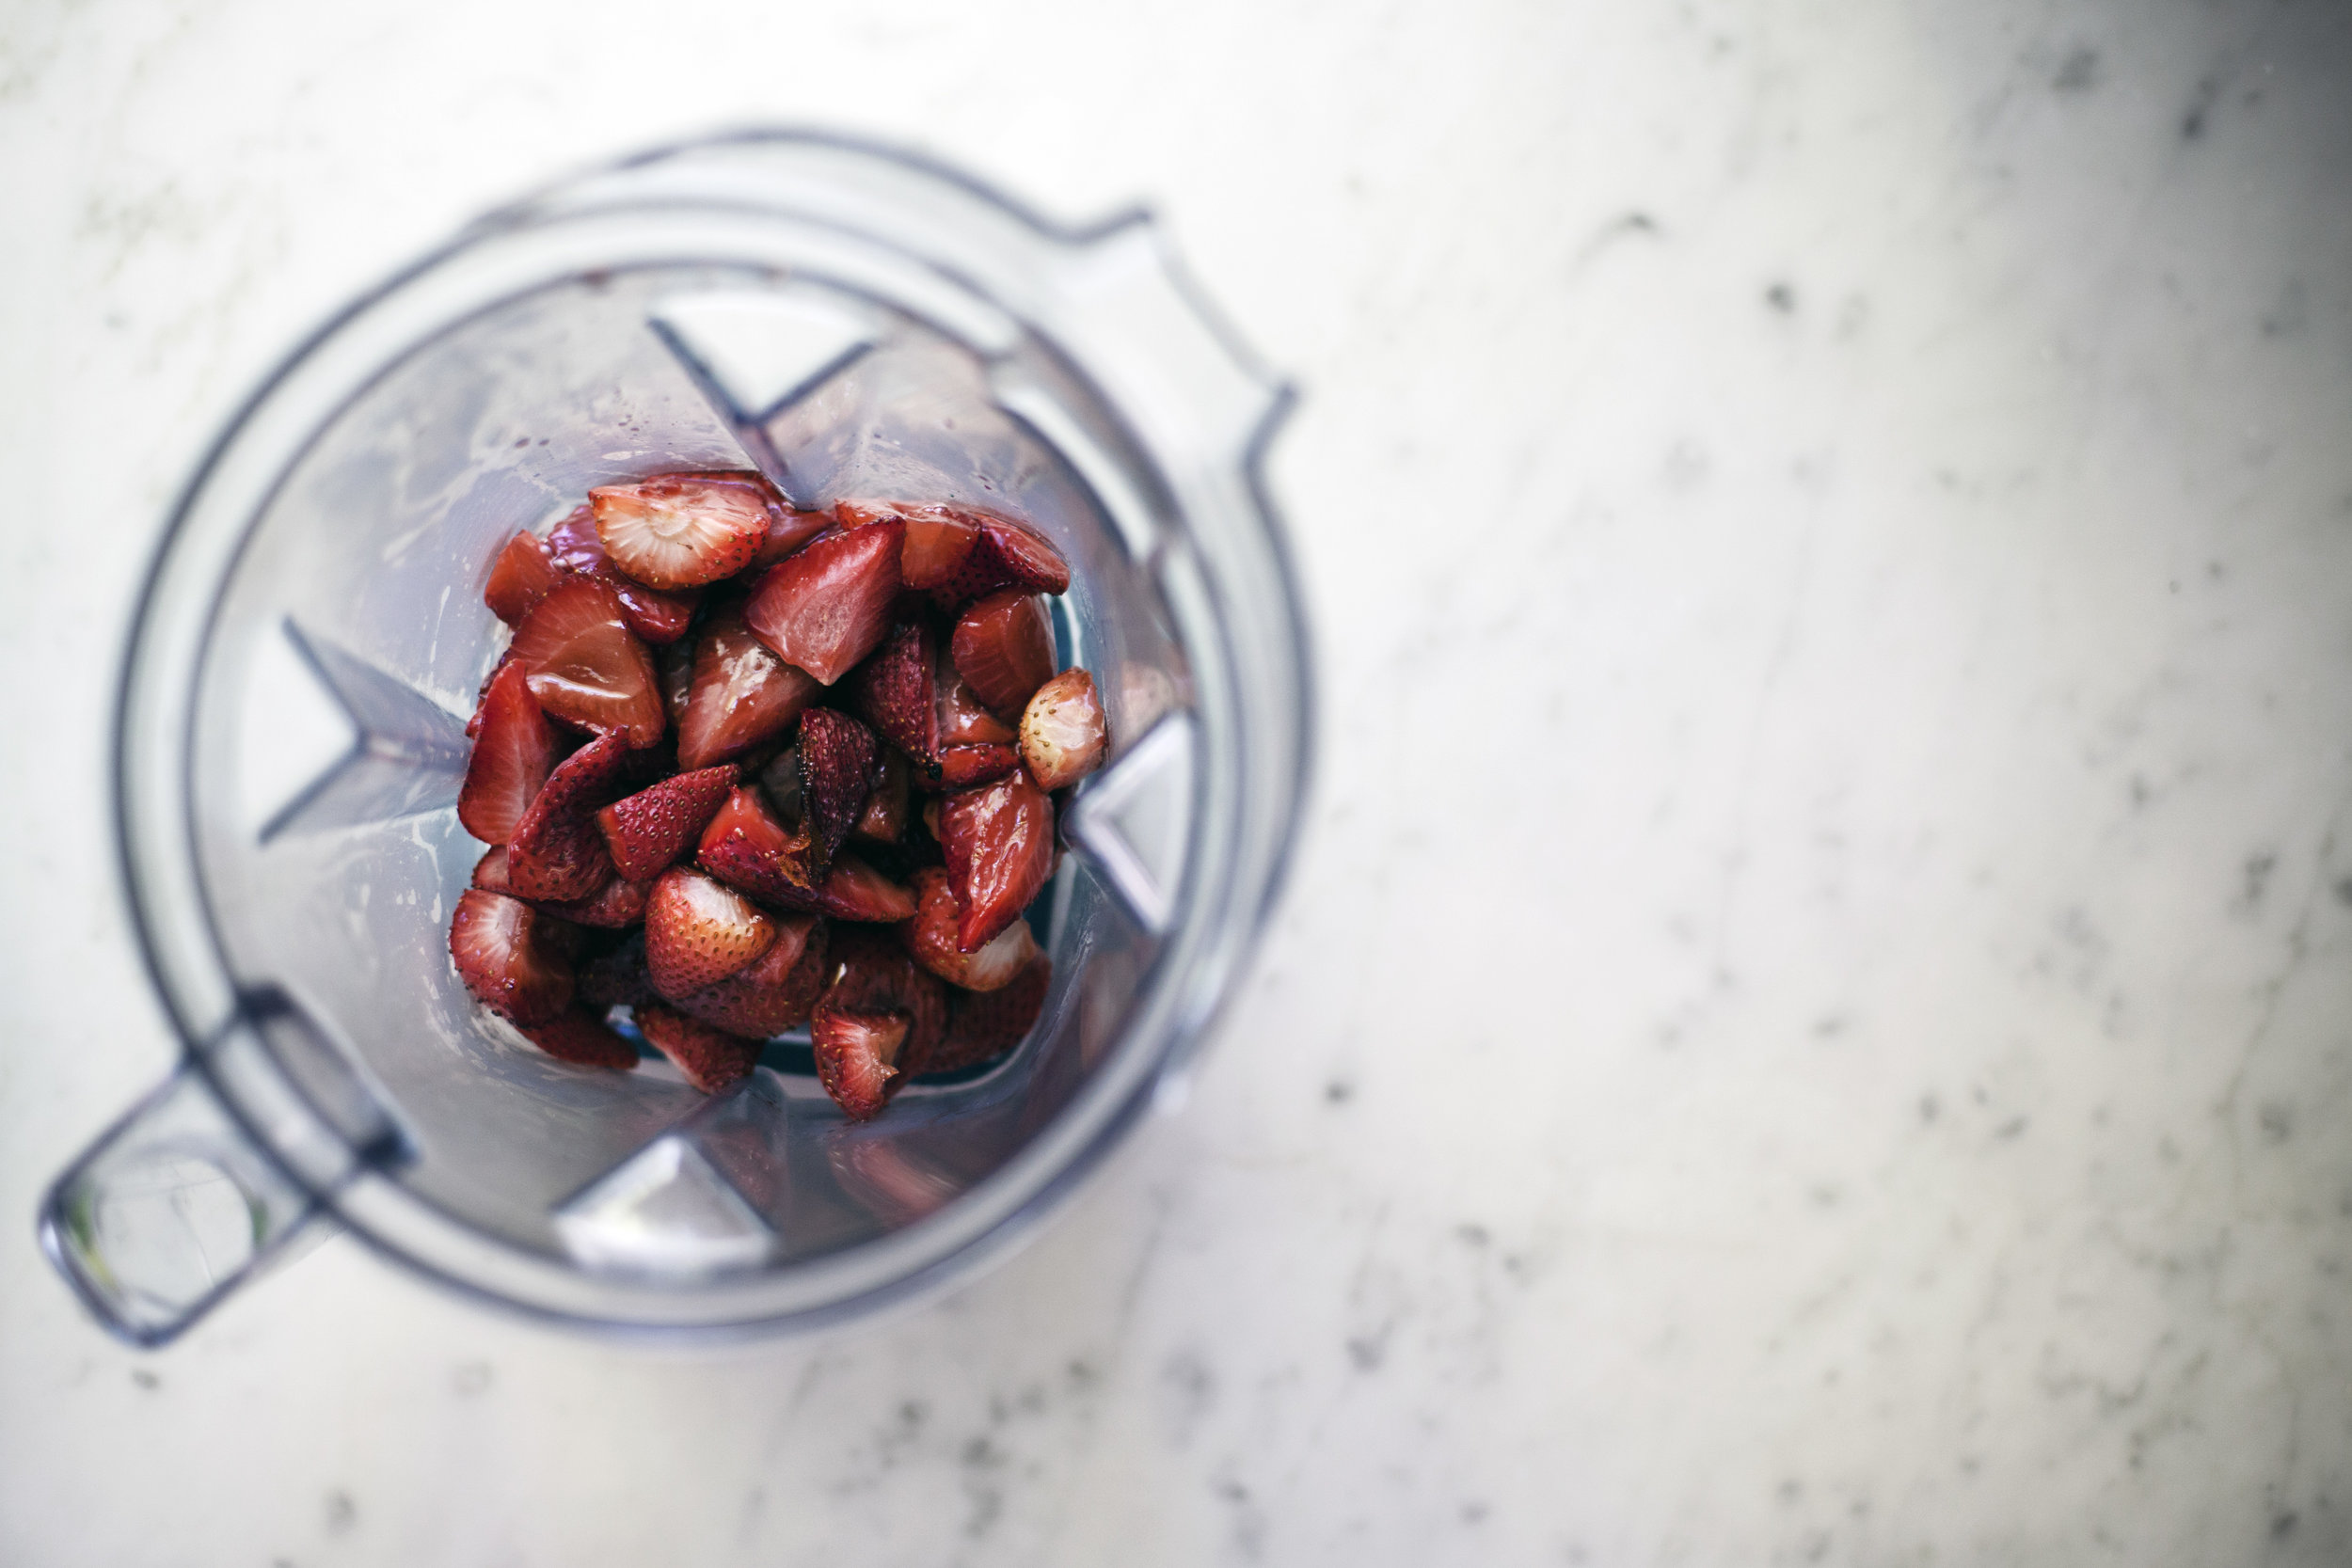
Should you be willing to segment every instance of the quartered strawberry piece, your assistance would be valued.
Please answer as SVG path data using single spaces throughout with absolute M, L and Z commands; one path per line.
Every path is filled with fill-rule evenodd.
M 789 915 L 777 920 L 778 937 L 763 957 L 738 974 L 676 1001 L 678 1008 L 729 1033 L 747 1037 L 765 1038 L 808 1021 L 823 982 L 828 928 L 824 921 L 814 915 Z
M 650 892 L 650 883 L 643 880 L 631 881 L 615 875 L 608 879 L 596 892 L 581 899 L 543 904 L 545 911 L 582 927 L 602 929 L 626 929 L 642 922 Z
M 1020 754 L 1012 746 L 1001 744 L 949 746 L 941 752 L 941 785 L 947 790 L 968 789 L 997 781 L 1014 772 L 1020 766 Z
M 715 1095 L 750 1076 L 757 1063 L 761 1043 L 730 1035 L 675 1010 L 657 1004 L 637 1007 L 634 1020 L 644 1037 L 673 1062 L 692 1086 L 707 1095 Z
M 734 788 L 738 770 L 729 764 L 677 774 L 600 809 L 596 816 L 618 875 L 634 882 L 648 882 L 688 851 Z
M 634 1069 L 640 1057 L 636 1049 L 605 1024 L 600 1016 L 576 1005 L 546 1023 L 517 1027 L 524 1037 L 550 1055 L 572 1065 L 624 1070 Z
M 802 716 L 797 750 L 803 830 L 811 841 L 810 868 L 818 873 L 828 864 L 862 816 L 878 775 L 880 746 L 873 732 L 848 714 L 826 708 L 811 708 Z
M 904 530 L 895 519 L 821 536 L 770 570 L 760 579 L 744 610 L 746 625 L 780 657 L 831 687 L 874 650 L 890 628 L 892 605 L 899 591 L 898 552 Z
M 517 626 L 533 607 L 557 585 L 561 576 L 546 543 L 528 531 L 518 531 L 507 544 L 495 561 L 485 589 L 485 603 L 508 626 Z
M 596 811 L 630 791 L 645 763 L 616 733 L 601 736 L 565 759 L 551 773 L 508 840 L 507 876 L 516 896 L 560 901 L 590 897 L 613 875 L 613 866 L 594 816 Z
M 606 582 L 616 591 L 628 629 L 650 644 L 661 645 L 681 638 L 690 626 L 700 596 L 699 590 L 663 591 L 647 586 L 619 570 L 609 558 L 597 531 L 592 506 L 582 505 L 558 522 L 548 532 L 547 543 L 555 563 L 566 571 Z
M 597 1009 L 616 1005 L 636 1006 L 658 999 L 647 972 L 643 930 L 630 932 L 618 946 L 579 967 L 576 992 L 581 1002 Z
M 739 608 L 718 610 L 697 641 L 689 694 L 678 728 L 678 758 L 681 768 L 694 768 L 739 758 L 787 730 L 821 689 L 813 676 L 781 660 L 748 629 Z
M 916 916 L 898 927 L 898 937 L 909 955 L 926 970 L 951 984 L 974 991 L 991 991 L 1009 984 L 1040 952 L 1027 922 L 1017 920 L 976 952 L 964 953 L 957 944 L 961 911 L 944 868 L 925 867 L 914 872 L 914 890 L 919 899 Z
M 938 980 L 914 964 L 886 932 L 852 927 L 835 931 L 827 960 L 828 978 L 812 1020 L 811 1034 L 820 1083 L 854 1120 L 876 1114 L 903 1079 L 893 1067 L 902 1054 L 909 1062 L 921 1060 L 944 1042 L 947 1022 L 947 992 Z
M 759 476 L 736 473 L 676 473 L 655 476 L 633 483 L 593 487 L 587 492 L 597 535 L 612 566 L 636 581 L 660 591 L 694 589 L 749 567 L 767 544 L 772 524 L 785 509 L 781 499 Z
M 474 837 L 494 845 L 506 842 L 544 785 L 555 763 L 556 736 L 538 703 L 528 689 L 525 667 L 511 659 L 494 675 L 477 711 L 478 732 L 456 804 L 460 822 Z
M 557 586 L 525 617 L 511 644 L 515 661 L 525 669 L 531 692 L 548 713 L 598 732 L 623 734 L 632 747 L 650 748 L 661 738 L 666 723 L 658 676 L 646 645 L 629 629 L 622 614 L 620 598 L 609 582 L 576 576 Z
M 469 991 L 486 1007 L 520 1025 L 544 1023 L 560 1015 L 571 1001 L 576 979 L 567 961 L 561 957 L 560 923 L 518 899 L 475 888 L 460 895 L 452 921 L 450 942 L 453 962 Z
M 914 764 L 920 777 L 936 783 L 939 741 L 936 682 L 937 649 L 930 623 L 917 619 L 896 623 L 878 650 L 861 665 L 853 680 L 851 697 L 859 715 Z
M 1053 866 L 1055 813 L 1051 800 L 1022 772 L 992 785 L 945 796 L 939 812 L 940 838 L 952 888 L 961 911 L 956 937 L 959 951 L 974 954 L 1009 927 L 1042 887 Z
M 889 879 L 852 851 L 845 848 L 835 856 L 815 897 L 817 911 L 836 921 L 870 924 L 891 924 L 912 917 L 918 905 L 911 889 Z
M 806 910 L 813 901 L 812 890 L 787 877 L 784 859 L 792 848 L 793 837 L 778 821 L 757 790 L 737 786 L 703 832 L 696 849 L 696 863 L 708 874 L 761 901 L 790 909 Z
M 506 875 L 507 851 L 503 845 L 496 845 L 485 853 L 477 863 L 469 881 L 471 888 L 515 896 L 512 885 Z
M 777 938 L 777 922 L 733 889 L 691 868 L 673 866 L 656 880 L 644 911 L 648 974 L 655 990 L 671 1000 L 687 996 L 745 969 L 763 956 Z
M 812 540 L 830 530 L 835 521 L 830 513 L 823 511 L 800 511 L 787 506 L 772 515 L 766 540 L 749 569 L 755 571 L 771 566 L 794 554 Z
M 952 994 L 950 1022 L 941 1045 L 918 1064 L 908 1064 L 914 1073 L 951 1072 L 987 1061 L 1017 1046 L 1035 1028 L 1052 982 L 1052 960 L 1040 952 L 1008 984 L 988 992 L 960 991 Z
M 879 1114 L 905 1080 L 895 1065 L 910 1031 L 910 1020 L 903 1015 L 821 1009 L 813 1017 L 810 1032 L 814 1064 L 821 1086 L 852 1122 L 866 1120 Z
M 977 599 L 959 617 L 950 641 L 952 664 L 982 704 L 1000 717 L 1020 714 L 1033 693 L 1055 674 L 1054 642 L 1044 602 L 1039 595 L 1007 589 Z
M 928 593 L 941 608 L 952 610 L 971 600 L 1006 587 L 1059 594 L 1069 587 L 1068 564 L 1028 526 L 982 511 L 945 505 L 847 499 L 837 502 L 834 510 L 844 528 L 856 529 L 896 519 L 906 531 L 900 557 L 902 580 L 907 589 Z
M 936 702 L 938 743 L 942 750 L 961 745 L 1011 745 L 1017 741 L 1017 730 L 993 714 L 948 658 L 943 657 L 936 670 Z
M 1039 787 L 1049 792 L 1066 787 L 1102 765 L 1107 745 L 1107 731 L 1100 700 L 1091 674 L 1075 667 L 1057 675 L 1040 688 L 1028 703 L 1021 722 L 1019 751 L 1031 777 Z
M 907 759 L 895 749 L 882 749 L 878 768 L 877 781 L 854 830 L 854 836 L 877 842 L 894 844 L 901 840 L 908 816 L 910 788 Z

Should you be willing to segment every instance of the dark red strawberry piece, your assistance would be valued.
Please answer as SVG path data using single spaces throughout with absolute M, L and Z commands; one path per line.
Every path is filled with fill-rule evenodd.
M 901 578 L 907 589 L 928 593 L 941 608 L 950 609 L 1006 587 L 1059 594 L 1069 587 L 1069 570 L 1061 556 L 1028 526 L 986 512 L 955 506 L 871 500 L 842 500 L 834 509 L 844 527 L 853 529 L 895 519 L 907 531 L 901 552 Z
M 750 632 L 738 607 L 718 610 L 697 640 L 690 691 L 678 730 L 679 766 L 692 769 L 739 758 L 787 730 L 821 689 L 815 678 L 781 659 Z
M 954 746 L 943 749 L 941 755 L 941 785 L 947 790 L 968 789 L 997 781 L 1014 772 L 1020 767 L 1020 754 L 1012 746 L 1001 744 Z
M 832 709 L 812 707 L 802 716 L 797 748 L 803 828 L 811 840 L 810 868 L 818 872 L 828 863 L 859 821 L 877 778 L 880 750 L 874 732 L 847 714 Z
M 1034 692 L 1055 674 L 1055 652 L 1050 624 L 1042 598 L 1016 590 L 1004 590 L 977 600 L 959 617 L 950 641 L 952 663 L 980 702 L 1001 718 L 1019 715 Z
M 545 542 L 528 531 L 519 531 L 511 539 L 495 561 L 485 589 L 485 601 L 493 613 L 510 626 L 517 626 L 544 596 L 557 585 L 560 575 Z
M 600 736 L 564 760 L 552 772 L 508 841 L 507 876 L 517 896 L 560 901 L 590 897 L 612 877 L 614 869 L 593 814 L 629 790 L 644 764 L 618 734 Z
M 947 1021 L 947 990 L 936 978 L 917 967 L 887 934 L 877 930 L 850 927 L 834 932 L 826 963 L 828 979 L 812 1019 L 811 1033 L 820 1082 L 848 1114 L 859 1120 L 876 1114 L 897 1086 L 892 1065 L 901 1053 L 917 1061 L 937 1050 L 945 1039 Z
M 577 994 L 581 1003 L 599 1008 L 618 1005 L 634 1006 L 658 999 L 647 972 L 643 930 L 630 932 L 617 947 L 585 963 L 578 972 Z
M 635 1008 L 635 1022 L 646 1040 L 667 1056 L 694 1088 L 713 1096 L 750 1076 L 756 1065 L 761 1043 L 731 1035 L 657 1003 Z
M 797 511 L 787 506 L 772 516 L 766 540 L 750 569 L 755 571 L 771 566 L 796 553 L 808 543 L 833 527 L 834 518 L 825 511 Z
M 936 681 L 937 652 L 931 628 L 925 620 L 909 620 L 894 625 L 881 647 L 857 670 L 850 695 L 860 716 L 909 759 L 924 779 L 936 781 L 939 740 Z
M 822 535 L 764 574 L 743 610 L 747 626 L 780 657 L 831 687 L 879 645 L 891 626 L 891 608 L 899 591 L 898 554 L 904 526 L 893 520 Z
M 942 658 L 937 670 L 937 715 L 938 743 L 942 750 L 958 745 L 1015 745 L 1018 731 L 993 713 L 947 658 Z
M 593 487 L 587 492 L 596 531 L 611 564 L 634 580 L 660 591 L 693 589 L 733 575 L 750 565 L 765 547 L 775 515 L 784 511 L 782 500 L 761 478 L 736 473 L 674 473 L 655 476 L 633 483 Z
M 450 942 L 454 966 L 469 992 L 485 1006 L 517 1024 L 538 1024 L 557 1017 L 571 1001 L 575 983 L 572 969 L 559 955 L 560 943 L 552 939 L 561 924 L 518 899 L 477 889 L 460 895 L 452 921 Z
M 624 574 L 610 561 L 596 528 L 593 508 L 583 504 L 551 528 L 547 542 L 555 563 L 569 572 L 604 581 L 616 591 L 628 629 L 649 643 L 659 645 L 675 641 L 688 630 L 700 596 L 699 590 L 667 592 L 649 587 Z
M 730 1034 L 763 1039 L 808 1021 L 824 979 L 828 927 L 814 915 L 791 915 L 779 919 L 777 939 L 762 958 L 738 974 L 678 1000 L 677 1007 Z
M 555 766 L 556 736 L 528 688 L 524 666 L 509 661 L 494 675 L 477 711 L 478 731 L 457 802 L 458 818 L 470 834 L 487 843 L 503 844 L 513 833 Z
M 785 857 L 793 849 L 794 836 L 780 824 L 757 790 L 738 786 L 703 832 L 696 851 L 696 863 L 707 873 L 757 899 L 787 909 L 809 910 L 815 901 L 812 889 L 787 876 Z
M 515 896 L 514 890 L 506 873 L 507 851 L 503 844 L 493 847 L 482 856 L 472 873 L 469 885 L 476 889 Z
M 1107 733 L 1104 713 L 1091 675 L 1083 669 L 1074 668 L 1057 675 L 1039 689 L 1029 702 L 1021 721 L 1019 752 L 1038 787 L 1050 792 L 1066 787 L 1100 766 L 1107 748 Z
M 912 890 L 889 879 L 851 850 L 844 849 L 835 857 L 817 893 L 815 902 L 817 911 L 838 922 L 892 924 L 911 917 L 918 907 Z
M 1016 921 L 977 951 L 966 954 L 957 946 L 961 912 L 944 869 L 927 866 L 914 872 L 914 888 L 919 901 L 916 915 L 898 927 L 898 937 L 910 956 L 925 970 L 954 985 L 974 991 L 993 991 L 1011 982 L 1040 951 L 1026 921 Z
M 810 1033 L 814 1064 L 821 1085 L 850 1120 L 864 1121 L 879 1114 L 904 1080 L 894 1065 L 910 1032 L 911 1022 L 905 1015 L 821 1009 L 813 1017 Z
M 679 773 L 600 809 L 596 818 L 608 845 L 613 865 L 621 877 L 636 882 L 648 882 L 688 851 L 733 790 L 737 774 L 733 766 L 725 765 Z
M 630 881 L 616 875 L 609 879 L 595 894 L 581 899 L 544 904 L 545 911 L 581 927 L 616 930 L 631 927 L 643 920 L 651 889 L 648 881 Z
M 939 1047 L 921 1061 L 906 1064 L 910 1073 L 951 1072 L 995 1057 L 1018 1045 L 1035 1026 L 1051 987 L 1052 960 L 1041 952 L 1005 986 L 988 992 L 959 991 L 952 994 L 950 1023 Z
M 853 835 L 879 843 L 895 844 L 901 840 L 908 816 L 910 789 L 907 759 L 894 748 L 881 750 L 877 779 Z
M 1020 772 L 993 785 L 945 796 L 940 812 L 940 836 L 951 886 L 961 911 L 956 943 L 964 953 L 975 953 L 1012 924 L 1042 887 L 1053 866 L 1055 813 L 1051 800 Z
M 575 577 L 558 585 L 527 615 L 515 634 L 512 652 L 527 672 L 531 692 L 548 713 L 598 732 L 625 734 L 632 747 L 652 747 L 667 727 L 658 675 L 645 644 L 628 628 L 613 587 L 598 579 Z
M 526 1038 L 552 1056 L 574 1065 L 623 1070 L 634 1069 L 640 1057 L 637 1049 L 608 1027 L 600 1016 L 575 1005 L 548 1022 L 530 1026 L 517 1026 Z
M 763 956 L 777 938 L 777 922 L 733 889 L 691 868 L 674 866 L 657 879 L 647 902 L 644 919 L 648 973 L 655 990 L 672 1000 L 687 996 L 745 969 Z

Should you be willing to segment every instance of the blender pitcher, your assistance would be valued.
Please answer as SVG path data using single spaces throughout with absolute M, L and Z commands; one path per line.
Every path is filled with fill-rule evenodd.
M 105 1325 L 138 1344 L 164 1343 L 301 1233 L 339 1223 L 395 1260 L 491 1302 L 577 1325 L 663 1336 L 734 1334 L 832 1320 L 960 1275 L 1026 1230 L 1151 1105 L 1179 1102 L 1187 1063 L 1263 923 L 1301 807 L 1311 716 L 1305 629 L 1257 464 L 1290 399 L 1205 313 L 1141 211 L 1072 232 L 935 164 L 821 135 L 759 133 L 685 145 L 584 176 L 489 217 L 329 324 L 262 387 L 204 462 L 173 518 L 138 614 L 119 715 L 116 789 L 125 874 L 150 968 L 186 1046 L 183 1065 L 54 1183 L 39 1219 L 44 1247 Z M 504 637 L 481 591 L 502 542 L 569 510 L 587 487 L 666 470 L 755 467 L 803 507 L 849 496 L 967 502 L 1029 519 L 1071 562 L 1073 585 L 1054 610 L 1060 658 L 1094 671 L 1112 736 L 1109 761 L 1064 806 L 1061 868 L 1029 916 L 1055 966 L 1039 1024 L 1012 1055 L 948 1081 L 914 1083 L 873 1123 L 846 1121 L 815 1082 L 803 1037 L 772 1040 L 746 1084 L 707 1100 L 656 1056 L 627 1075 L 565 1068 L 473 1004 L 448 959 L 448 919 L 481 848 L 455 821 L 468 712 Z

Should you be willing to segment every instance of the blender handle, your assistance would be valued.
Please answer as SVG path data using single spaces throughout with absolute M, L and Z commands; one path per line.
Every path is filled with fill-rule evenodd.
M 193 1062 L 187 1062 L 82 1153 L 50 1187 L 40 1209 L 39 1232 L 43 1250 L 106 1329 L 136 1346 L 151 1348 L 169 1342 L 266 1262 L 282 1259 L 297 1236 L 315 1242 L 334 1232 L 311 1196 L 254 1143 Z

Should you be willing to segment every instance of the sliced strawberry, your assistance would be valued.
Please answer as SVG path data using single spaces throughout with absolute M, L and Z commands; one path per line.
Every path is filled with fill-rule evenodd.
M 941 752 L 941 784 L 947 790 L 966 789 L 995 782 L 1014 772 L 1020 766 L 1020 754 L 1012 746 L 1000 744 L 949 746 Z
M 954 985 L 975 991 L 993 991 L 1010 982 L 1040 952 L 1027 922 L 1018 920 L 977 951 L 966 954 L 956 945 L 962 912 L 943 868 L 925 867 L 914 872 L 914 888 L 919 901 L 916 916 L 898 928 L 900 941 L 912 958 L 927 971 Z
M 749 631 L 739 610 L 732 607 L 716 612 L 696 642 L 691 689 L 678 730 L 678 757 L 681 768 L 695 768 L 740 757 L 762 743 L 785 732 L 820 690 L 815 678 L 782 660 Z
M 471 888 L 515 896 L 514 891 L 506 873 L 507 851 L 503 845 L 497 845 L 486 851 L 477 863 L 469 881 Z
M 946 505 L 846 499 L 836 503 L 835 514 L 846 530 L 895 519 L 906 530 L 901 554 L 902 581 L 908 589 L 929 593 L 939 606 L 948 610 L 1008 586 L 1057 594 L 1068 589 L 1069 570 L 1061 556 L 1027 525 L 977 510 Z
M 749 1077 L 756 1066 L 761 1044 L 725 1033 L 659 1004 L 641 1006 L 635 1010 L 635 1022 L 644 1037 L 673 1062 L 692 1086 L 707 1095 L 714 1095 Z
M 950 641 L 952 663 L 980 702 L 999 716 L 1020 714 L 1032 694 L 1055 674 L 1055 654 L 1051 627 L 1042 597 L 1016 590 L 1006 590 L 981 597 L 965 610 L 957 623 Z
M 468 990 L 485 1006 L 518 1024 L 543 1023 L 561 1014 L 571 1000 L 575 982 L 570 965 L 557 955 L 560 942 L 551 940 L 561 924 L 518 899 L 480 889 L 461 894 L 453 917 L 449 940 L 453 963 Z
M 867 1120 L 880 1113 L 904 1080 L 894 1065 L 910 1032 L 910 1022 L 904 1015 L 819 1009 L 811 1023 L 811 1043 L 817 1074 L 826 1092 L 852 1121 Z
M 679 773 L 600 809 L 596 818 L 608 845 L 613 865 L 621 877 L 636 882 L 649 882 L 691 847 L 731 792 L 737 779 L 734 767 L 725 765 Z
M 914 763 L 921 777 L 936 782 L 939 745 L 935 641 L 929 622 L 917 618 L 895 624 L 879 649 L 858 669 L 850 694 L 860 715 Z
M 529 689 L 524 666 L 510 660 L 494 675 L 477 711 L 478 731 L 457 802 L 458 817 L 469 832 L 486 843 L 503 844 L 512 834 L 542 787 L 555 763 L 556 735 Z
M 671 999 L 684 997 L 738 973 L 758 959 L 777 939 L 777 922 L 733 889 L 690 867 L 674 866 L 656 880 L 644 912 L 648 974 L 657 991 Z
M 1017 730 L 993 713 L 947 657 L 941 658 L 936 673 L 938 743 L 942 750 L 958 745 L 1011 745 L 1017 741 Z
M 652 747 L 664 734 L 665 721 L 658 675 L 645 644 L 630 631 L 622 615 L 619 596 L 609 583 L 577 576 L 554 588 L 527 616 L 514 636 L 515 661 L 527 671 L 530 689 L 546 712 L 597 731 L 625 735 L 633 747 Z
M 880 748 L 874 732 L 847 714 L 827 708 L 813 708 L 803 714 L 797 746 L 803 828 L 812 840 L 811 868 L 819 869 L 828 863 L 862 816 L 876 780 Z
M 1093 679 L 1085 669 L 1074 668 L 1053 677 L 1036 691 L 1023 716 L 1020 732 L 1020 753 L 1038 787 L 1049 791 L 1062 789 L 1099 767 L 1107 750 L 1106 724 Z
M 638 1050 L 608 1027 L 598 1015 L 575 1005 L 548 1022 L 531 1026 L 517 1026 L 526 1038 L 552 1056 L 574 1065 L 625 1070 L 634 1069 L 639 1060 Z
M 1053 865 L 1055 816 L 1052 800 L 1021 773 L 993 784 L 946 796 L 940 810 L 940 836 L 950 881 L 961 911 L 956 943 L 962 952 L 974 954 L 1011 925 L 1043 886 Z
M 1071 571 L 1058 551 L 1029 526 L 992 515 L 983 515 L 981 542 L 973 553 L 976 563 L 984 560 L 1001 578 L 1003 585 L 1019 587 L 1026 591 L 1057 595 L 1068 590 Z
M 518 531 L 506 545 L 495 561 L 485 589 L 485 603 L 508 626 L 517 626 L 529 612 L 559 582 L 559 573 L 546 543 L 528 531 Z
M 700 596 L 700 590 L 667 592 L 646 586 L 620 571 L 609 559 L 596 527 L 593 507 L 584 504 L 558 522 L 549 531 L 547 542 L 555 563 L 564 570 L 606 582 L 616 591 L 628 629 L 649 643 L 660 646 L 676 641 L 688 630 Z
M 825 511 L 799 511 L 787 506 L 771 517 L 766 540 L 752 564 L 751 570 L 765 569 L 796 553 L 812 540 L 829 530 L 834 525 L 834 518 Z
M 581 899 L 545 904 L 544 910 L 580 926 L 601 929 L 626 929 L 643 921 L 650 892 L 649 882 L 628 880 L 616 875 L 609 879 L 596 892 Z
M 737 474 L 663 474 L 628 484 L 591 487 L 587 493 L 598 537 L 612 564 L 634 580 L 660 591 L 693 589 L 730 576 L 749 566 L 766 546 L 773 517 L 784 506 L 764 480 Z
M 767 572 L 753 592 L 744 612 L 747 625 L 780 657 L 831 687 L 877 646 L 890 628 L 890 611 L 899 590 L 898 553 L 904 525 L 893 520 L 823 535 Z
M 921 1061 L 907 1064 L 910 1073 L 948 1072 L 976 1065 L 1013 1049 L 1034 1029 L 1051 985 L 1052 960 L 1040 952 L 1008 984 L 989 992 L 953 992 L 950 1023 L 939 1047 Z
M 853 923 L 890 924 L 912 917 L 918 905 L 911 889 L 889 879 L 852 851 L 845 849 L 836 855 L 816 895 L 816 910 L 834 920 Z
M 614 872 L 594 813 L 629 791 L 644 764 L 618 735 L 605 735 L 578 750 L 552 771 L 508 841 L 507 876 L 517 897 L 561 901 L 585 898 L 597 892 Z
M 478 687 L 476 707 L 465 729 L 466 737 L 470 740 L 478 737 L 484 720 L 482 708 L 492 685 L 513 660 L 511 647 L 501 652 L 497 661 L 484 677 Z
M 907 819 L 910 791 L 908 762 L 896 749 L 881 750 L 877 779 L 853 835 L 877 842 L 895 844 L 902 838 Z
M 677 1007 L 730 1034 L 763 1039 L 807 1022 L 823 982 L 828 928 L 823 919 L 811 915 L 792 915 L 778 920 L 778 938 L 763 957 L 742 971 L 677 1001 Z
M 644 936 L 641 930 L 631 932 L 618 946 L 582 965 L 578 972 L 577 994 L 580 1002 L 598 1008 L 618 1005 L 635 1006 L 657 999 L 646 969 Z

